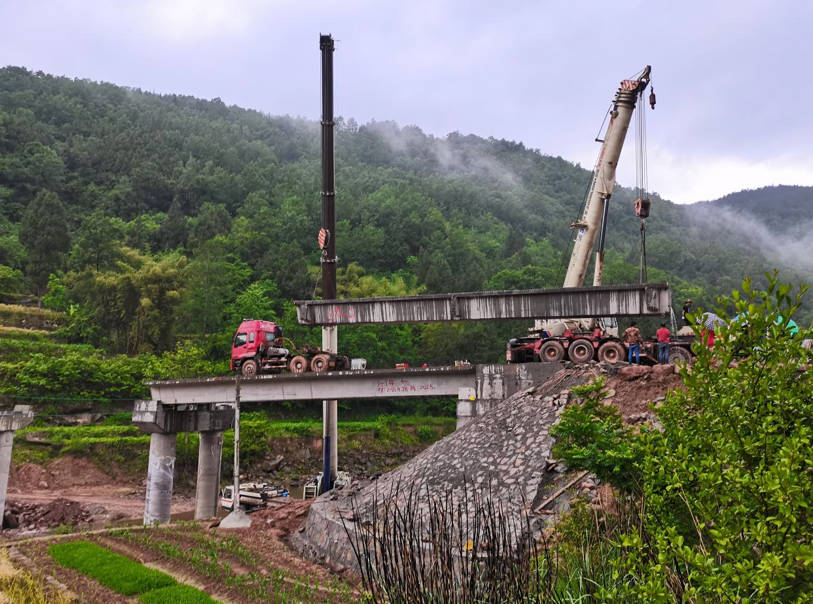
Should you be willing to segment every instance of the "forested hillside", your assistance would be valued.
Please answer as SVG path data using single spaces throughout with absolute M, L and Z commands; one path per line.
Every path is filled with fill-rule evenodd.
M 229 337 L 242 316 L 280 319 L 293 339 L 319 341 L 316 331 L 297 328 L 290 300 L 319 296 L 319 256 L 316 240 L 320 217 L 320 161 L 318 124 L 179 95 L 158 95 L 107 84 L 61 78 L 9 66 L 0 73 L 0 293 L 8 303 L 36 294 L 47 307 L 67 312 L 61 338 L 120 354 L 159 353 L 173 349 L 180 339 L 194 341 L 210 359 L 227 359 Z M 339 119 L 336 138 L 339 287 L 342 297 L 560 286 L 569 253 L 569 223 L 577 218 L 590 176 L 589 170 L 514 142 L 453 133 L 442 139 L 424 134 L 418 127 L 381 122 L 362 125 Z M 709 308 L 718 294 L 736 288 L 745 275 L 758 275 L 793 259 L 768 257 L 743 235 L 690 216 L 696 206 L 680 207 L 655 196 L 648 226 L 649 281 L 669 280 L 678 297 L 689 296 Z M 502 355 L 505 337 L 524 325 L 432 325 L 351 328 L 341 332 L 342 351 L 368 358 L 372 366 L 388 366 L 397 361 L 497 361 Z M 637 282 L 639 239 L 629 190 L 620 189 L 612 201 L 605 283 Z M 786 229 L 799 213 L 772 214 L 771 228 Z M 784 280 L 804 279 L 805 265 L 795 265 L 802 273 L 783 272 Z M 764 193 L 745 192 L 741 194 L 759 208 Z M 792 191 L 779 188 L 775 195 L 790 198 Z

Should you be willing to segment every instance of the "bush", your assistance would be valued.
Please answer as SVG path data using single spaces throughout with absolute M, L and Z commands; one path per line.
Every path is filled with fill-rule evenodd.
M 766 290 L 754 291 L 748 279 L 730 298 L 721 298 L 716 313 L 726 322 L 717 331 L 713 350 L 697 343 L 695 364 L 681 368 L 685 389 L 670 392 L 657 414 L 663 430 L 647 429 L 636 431 L 622 427 L 598 405 L 600 387 L 585 391 L 586 403 L 568 408 L 562 418 L 560 452 L 569 464 L 594 470 L 644 501 L 641 523 L 618 538 L 619 557 L 610 561 L 618 581 L 599 594 L 608 601 L 726 601 L 805 602 L 813 590 L 813 552 L 810 508 L 813 492 L 810 469 L 813 465 L 813 381 L 807 369 L 813 359 L 787 327 L 806 289 L 791 297 L 792 288 L 771 275 Z
M 432 427 L 427 425 L 420 425 L 416 430 L 416 434 L 419 439 L 423 442 L 431 442 L 437 439 L 437 434 L 436 430 Z
M 49 546 L 49 552 L 59 565 L 75 569 L 82 573 L 95 579 L 112 590 L 123 595 L 131 595 L 142 594 L 152 590 L 176 584 L 173 578 L 161 572 L 147 568 L 141 564 L 93 543 L 85 541 L 76 541 Z

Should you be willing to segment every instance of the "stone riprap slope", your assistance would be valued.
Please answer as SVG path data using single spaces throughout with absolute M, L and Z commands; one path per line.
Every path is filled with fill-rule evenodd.
M 569 401 L 569 389 L 599 376 L 601 372 L 598 365 L 583 369 L 562 369 L 545 382 L 511 396 L 484 414 L 422 452 L 409 462 L 367 485 L 358 485 L 319 499 L 312 505 L 303 529 L 295 535 L 294 543 L 307 554 L 337 567 L 356 567 L 355 561 L 342 521 L 354 532 L 357 523 L 370 527 L 377 506 L 396 507 L 403 511 L 411 504 L 418 514 L 428 514 L 432 498 L 451 498 L 454 508 L 465 505 L 472 514 L 475 503 L 491 496 L 507 517 L 514 519 L 513 525 L 520 526 L 522 518 L 529 508 L 542 501 L 563 482 L 562 476 L 549 463 L 554 440 L 548 433 Z

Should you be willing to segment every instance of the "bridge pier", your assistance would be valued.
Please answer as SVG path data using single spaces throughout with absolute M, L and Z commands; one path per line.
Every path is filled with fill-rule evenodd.
M 174 471 L 176 456 L 176 449 L 177 433 L 159 433 L 151 433 L 148 470 L 145 500 L 144 525 L 169 522 L 171 511 L 171 502 L 174 479 Z
M 223 438 L 223 432 L 200 432 L 198 467 L 197 472 L 195 520 L 211 518 L 216 516 L 218 507 Z
M 196 503 L 195 518 L 206 518 L 214 516 L 217 510 L 223 431 L 233 427 L 234 407 L 213 403 L 190 406 L 169 406 L 157 401 L 136 401 L 133 412 L 133 423 L 151 435 L 144 519 L 144 525 L 170 522 L 171 500 L 174 480 L 175 457 L 177 432 L 200 432 L 200 439 L 198 477 L 196 488 Z
M 4 516 L 8 482 L 12 452 L 14 432 L 27 426 L 33 421 L 34 414 L 30 405 L 16 405 L 11 412 L 0 412 L 0 528 Z

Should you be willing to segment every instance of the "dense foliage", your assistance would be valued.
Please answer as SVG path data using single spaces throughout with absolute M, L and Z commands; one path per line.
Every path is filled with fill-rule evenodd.
M 182 340 L 194 339 L 209 360 L 227 359 L 229 338 L 240 319 L 249 316 L 279 319 L 296 342 L 319 343 L 318 331 L 297 327 L 290 300 L 319 296 L 319 252 L 315 243 L 320 219 L 319 129 L 315 122 L 260 113 L 180 95 L 161 95 L 9 67 L 0 70 L 0 294 L 9 302 L 33 292 L 52 308 L 67 313 L 62 335 L 69 342 L 89 343 L 112 354 L 163 353 Z M 343 296 L 560 286 L 569 252 L 569 224 L 577 215 L 591 174 L 577 165 L 512 142 L 453 133 L 444 138 L 430 137 L 414 126 L 401 128 L 387 121 L 361 125 L 339 118 L 336 133 L 339 288 Z M 649 281 L 669 280 L 678 297 L 691 296 L 698 305 L 772 264 L 740 236 L 719 236 L 689 220 L 689 210 L 655 197 L 648 239 Z M 389 366 L 398 361 L 445 363 L 457 358 L 479 361 L 498 361 L 506 339 L 525 325 L 364 327 L 342 330 L 340 346 L 348 354 L 367 357 L 372 366 Z M 617 189 L 610 217 L 605 283 L 636 282 L 639 251 L 638 225 L 631 212 L 631 191 Z M 807 188 L 793 196 L 795 207 L 803 206 Z
M 799 335 L 792 336 L 786 326 L 799 306 L 801 294 L 791 295 L 792 288 L 771 277 L 766 290 L 755 290 L 747 279 L 731 298 L 720 299 L 718 314 L 726 320 L 712 348 L 696 345 L 697 362 L 682 369 L 685 389 L 673 391 L 656 411 L 661 427 L 638 431 L 622 427 L 619 416 L 601 407 L 601 383 L 584 389 L 585 405 L 568 409 L 556 431 L 561 440 L 557 450 L 574 467 L 591 469 L 613 482 L 639 504 L 640 521 L 614 537 L 619 547 L 608 560 L 618 580 L 607 584 L 600 595 L 609 601 L 722 601 L 807 602 L 813 587 L 813 519 L 809 513 L 813 494 L 813 384 L 808 369 L 813 358 Z

